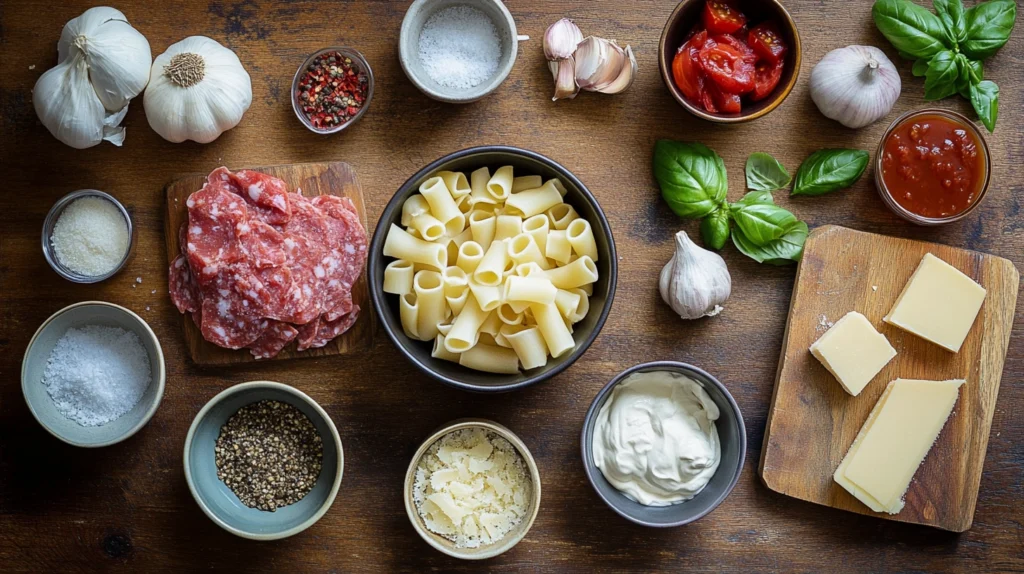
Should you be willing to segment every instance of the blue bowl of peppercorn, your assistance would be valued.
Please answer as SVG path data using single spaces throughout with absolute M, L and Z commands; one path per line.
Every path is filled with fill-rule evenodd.
M 374 78 L 371 67 L 359 51 L 345 47 L 329 47 L 318 51 L 309 56 L 298 69 L 294 77 L 291 89 L 291 97 L 293 109 L 300 122 L 312 132 L 320 134 L 330 134 L 339 132 L 349 127 L 359 120 L 368 108 L 374 94 Z
M 328 511 L 338 492 L 342 478 L 344 461 L 341 439 L 331 418 L 311 397 L 290 386 L 270 381 L 256 381 L 236 385 L 219 393 L 200 410 L 189 429 L 184 446 L 184 470 L 189 489 L 203 512 L 219 526 L 240 537 L 256 540 L 274 540 L 292 536 L 313 525 Z

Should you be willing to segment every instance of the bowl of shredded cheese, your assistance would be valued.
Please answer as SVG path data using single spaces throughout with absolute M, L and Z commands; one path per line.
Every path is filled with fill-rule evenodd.
M 124 206 L 111 195 L 98 190 L 86 189 L 73 192 L 63 197 L 54 204 L 44 222 L 42 233 L 42 249 L 45 258 L 54 271 L 69 281 L 82 284 L 96 283 L 111 277 L 120 271 L 129 260 L 134 244 L 134 230 L 130 214 Z
M 437 430 L 422 444 L 413 457 L 405 478 L 404 495 L 406 511 L 415 530 L 430 545 L 441 552 L 460 559 L 477 560 L 491 558 L 509 550 L 525 537 L 538 514 L 541 496 L 541 481 L 535 460 L 523 441 L 503 425 L 484 419 L 459 419 Z

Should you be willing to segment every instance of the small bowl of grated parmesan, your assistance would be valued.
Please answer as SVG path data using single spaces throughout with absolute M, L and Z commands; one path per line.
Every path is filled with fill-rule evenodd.
M 459 419 L 435 431 L 421 446 L 413 457 L 405 478 L 404 495 L 406 511 L 415 530 L 430 545 L 441 552 L 460 559 L 477 560 L 491 558 L 509 550 L 526 536 L 538 514 L 541 496 L 541 484 L 538 467 L 530 451 L 516 435 L 500 424 L 484 419 Z
M 134 227 L 129 212 L 119 201 L 109 194 L 96 190 L 86 189 L 73 192 L 59 199 L 50 210 L 44 222 L 42 233 L 42 249 L 45 258 L 54 271 L 69 281 L 82 284 L 96 283 L 111 277 L 120 271 L 129 260 L 135 241 Z

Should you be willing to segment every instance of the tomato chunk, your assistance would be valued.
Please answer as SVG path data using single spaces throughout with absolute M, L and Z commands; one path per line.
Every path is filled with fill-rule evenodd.
M 757 64 L 755 72 L 755 85 L 750 99 L 757 101 L 763 99 L 771 94 L 780 81 L 784 65 L 784 61 L 780 60 L 776 63 L 771 63 L 763 59 Z
M 758 57 L 754 50 L 738 37 L 730 34 L 718 34 L 710 37 L 712 40 L 720 44 L 727 44 L 740 51 L 744 54 L 744 59 L 752 63 L 756 63 Z
M 755 65 L 744 57 L 744 52 L 727 44 L 720 44 L 710 41 L 699 51 L 698 58 L 702 68 L 708 77 L 712 81 L 725 92 L 736 94 L 742 94 L 752 91 L 755 86 L 754 76 Z
M 707 35 L 705 31 L 701 31 L 686 41 L 679 50 L 673 60 L 672 67 L 674 81 L 685 97 L 695 102 L 701 102 L 701 91 L 703 87 L 703 72 L 698 61 L 699 50 L 706 41 Z
M 708 0 L 705 5 L 703 16 L 704 25 L 710 34 L 730 34 L 738 31 L 745 25 L 746 20 L 745 16 L 729 3 L 722 0 Z
M 740 113 L 742 104 L 740 94 L 728 93 L 723 91 L 713 82 L 709 82 L 706 87 L 706 91 L 720 113 L 736 114 Z
M 764 22 L 751 29 L 748 35 L 747 42 L 759 58 L 766 60 L 772 64 L 776 64 L 780 62 L 788 50 L 787 46 L 774 22 Z

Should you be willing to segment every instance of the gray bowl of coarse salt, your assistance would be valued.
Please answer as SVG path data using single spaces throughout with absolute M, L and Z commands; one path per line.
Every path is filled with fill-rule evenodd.
M 507 78 L 515 62 L 518 48 L 518 40 L 515 22 L 505 5 L 499 0 L 414 0 L 408 9 L 402 23 L 399 39 L 399 58 L 404 71 L 413 84 L 431 98 L 448 103 L 468 103 L 478 100 L 492 92 Z
M 154 414 L 162 398 L 165 386 L 165 366 L 163 353 L 157 337 L 145 321 L 128 309 L 111 303 L 87 300 L 62 309 L 47 319 L 39 328 L 30 341 L 22 362 L 21 381 L 24 397 L 32 414 L 46 430 L 64 442 L 81 447 L 103 447 L 125 440 L 144 426 Z

